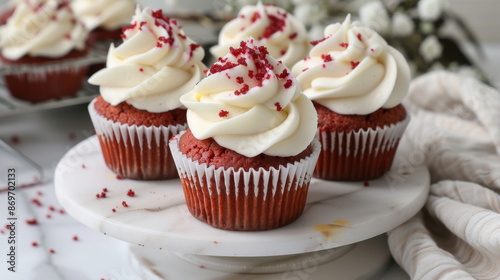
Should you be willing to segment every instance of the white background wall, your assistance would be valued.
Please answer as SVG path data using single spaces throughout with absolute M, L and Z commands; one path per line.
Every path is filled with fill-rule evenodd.
M 450 9 L 463 18 L 478 37 L 480 41 L 487 43 L 491 42 L 500 43 L 500 0 L 448 0 L 450 5 Z

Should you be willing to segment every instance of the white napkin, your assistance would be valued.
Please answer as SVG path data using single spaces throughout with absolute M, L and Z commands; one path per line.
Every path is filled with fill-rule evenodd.
M 434 72 L 417 78 L 412 82 L 409 95 L 404 105 L 413 117 L 402 141 L 411 146 L 414 159 L 420 153 L 431 173 L 431 182 L 430 195 L 424 208 L 420 213 L 404 224 L 388 233 L 390 250 L 397 261 L 413 279 L 500 279 L 500 93 L 476 80 L 447 72 Z

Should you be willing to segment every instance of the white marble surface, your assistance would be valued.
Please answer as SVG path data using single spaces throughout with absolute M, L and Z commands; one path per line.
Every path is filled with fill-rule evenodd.
M 197 220 L 191 216 L 186 207 L 180 180 L 144 181 L 120 179 L 107 168 L 104 162 L 97 137 L 93 136 L 77 145 L 64 156 L 57 166 L 54 179 L 57 197 L 64 208 L 76 219 L 86 225 L 109 236 L 135 244 L 142 245 L 152 248 L 192 254 L 222 256 L 259 256 L 284 255 L 314 251 L 342 246 L 365 240 L 388 231 L 403 223 L 418 212 L 426 201 L 430 179 L 426 167 L 418 167 L 401 181 L 391 179 L 403 170 L 401 155 L 407 153 L 405 146 L 401 146 L 392 168 L 387 175 L 369 182 L 369 186 L 365 187 L 363 182 L 332 182 L 313 179 L 310 185 L 306 207 L 301 217 L 290 225 L 273 230 L 257 232 L 238 232 L 215 229 Z M 105 198 L 97 198 L 103 191 L 103 187 L 107 190 Z M 134 191 L 134 197 L 126 195 L 130 189 Z

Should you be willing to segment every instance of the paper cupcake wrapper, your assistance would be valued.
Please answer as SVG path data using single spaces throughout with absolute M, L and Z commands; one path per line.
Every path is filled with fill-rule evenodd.
M 363 130 L 347 132 L 332 132 L 318 131 L 318 137 L 322 148 L 313 177 L 330 180 L 366 180 L 378 178 L 390 169 L 400 140 L 410 120 L 408 115 L 404 120 L 390 126 L 378 127 L 375 129 L 370 128 Z
M 216 169 L 215 166 L 192 160 L 179 151 L 179 140 L 182 133 L 169 140 L 170 147 L 182 184 L 188 209 L 194 217 L 214 227 L 229 230 L 265 230 L 280 227 L 295 221 L 302 213 L 304 209 L 309 185 L 321 148 L 319 142 L 315 139 L 313 143 L 313 150 L 312 154 L 299 161 L 267 170 L 263 168 L 249 170 L 220 167 Z
M 169 139 L 174 135 L 187 128 L 187 124 L 181 125 L 157 126 L 131 125 L 118 123 L 108 119 L 98 114 L 94 107 L 95 99 L 88 106 L 90 116 L 100 143 L 106 165 L 115 173 L 125 178 L 149 180 L 154 179 L 165 179 L 178 177 L 174 162 L 172 158 L 168 144 Z

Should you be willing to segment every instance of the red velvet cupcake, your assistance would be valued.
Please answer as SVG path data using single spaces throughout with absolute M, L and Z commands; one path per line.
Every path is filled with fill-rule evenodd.
M 323 148 L 315 170 L 314 177 L 330 180 L 366 180 L 378 178 L 390 169 L 400 140 L 409 121 L 409 117 L 400 103 L 408 91 L 410 79 L 409 67 L 403 56 L 395 49 L 387 45 L 383 38 L 370 29 L 363 26 L 358 22 L 351 23 L 349 15 L 344 22 L 327 26 L 325 30 L 325 38 L 311 43 L 313 47 L 310 52 L 310 56 L 297 63 L 292 70 L 306 96 L 313 100 L 318 113 L 318 136 Z
M 6 25 L 0 27 L 0 45 L 1 51 L 0 60 L 2 64 L 11 73 L 4 76 L 6 84 L 11 94 L 18 99 L 35 102 L 75 95 L 81 87 L 87 68 L 86 63 L 82 60 L 87 54 L 85 43 L 88 33 L 84 27 L 76 21 L 66 1 L 58 0 L 19 1 Z M 39 25 L 33 26 L 32 22 L 39 22 Z M 29 33 L 25 30 L 37 29 Z
M 250 38 L 214 64 L 207 75 L 192 91 L 181 97 L 181 102 L 188 108 L 187 119 L 190 129 L 170 140 L 170 146 L 181 180 L 189 211 L 196 218 L 216 228 L 239 231 L 249 231 L 266 230 L 284 226 L 298 219 L 304 210 L 309 184 L 320 149 L 320 143 L 314 140 L 317 118 L 312 102 L 302 94 L 294 78 L 282 63 L 273 59 L 264 47 L 255 46 Z
M 134 14 L 136 4 L 134 0 L 73 0 L 70 5 L 76 16 L 85 26 L 90 32 L 89 41 L 92 43 L 105 41 L 106 42 L 116 42 L 120 40 L 122 26 L 127 25 Z
M 174 135 L 186 129 L 186 110 L 179 101 L 180 96 L 193 88 L 204 76 L 203 72 L 206 68 L 201 62 L 204 55 L 203 49 L 186 37 L 180 26 L 176 22 L 164 17 L 161 11 L 154 11 L 149 8 L 138 9 L 130 27 L 125 27 L 122 35 L 124 42 L 118 47 L 111 46 L 108 54 L 107 67 L 94 74 L 88 81 L 92 84 L 99 85 L 101 96 L 95 99 L 89 106 L 89 112 L 98 136 L 106 165 L 115 173 L 125 178 L 147 180 L 177 178 L 177 171 L 170 155 L 168 140 Z

